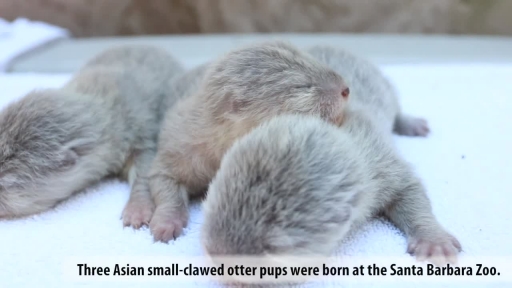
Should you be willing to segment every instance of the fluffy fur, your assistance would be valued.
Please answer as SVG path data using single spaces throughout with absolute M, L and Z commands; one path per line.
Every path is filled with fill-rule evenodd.
M 347 110 L 344 124 L 339 128 L 315 117 L 299 115 L 279 116 L 261 125 L 235 143 L 226 153 L 219 170 L 209 187 L 207 198 L 203 205 L 204 217 L 202 241 L 208 254 L 216 256 L 250 255 L 329 256 L 350 227 L 379 214 L 384 214 L 408 236 L 409 251 L 419 258 L 428 258 L 439 263 L 454 260 L 461 247 L 458 241 L 439 224 L 432 212 L 431 205 L 420 179 L 413 173 L 411 168 L 394 149 L 390 132 L 383 131 L 365 111 Z
M 97 56 L 89 62 L 62 88 L 33 91 L 20 100 L 11 104 L 0 113 L 0 217 L 13 217 L 29 215 L 47 210 L 66 198 L 109 175 L 117 175 L 129 180 L 132 187 L 130 202 L 151 200 L 145 175 L 156 152 L 157 135 L 164 109 L 162 105 L 169 79 L 183 71 L 181 65 L 163 50 L 144 46 L 125 46 L 111 49 Z M 137 226 L 142 219 L 138 212 L 125 210 L 125 223 Z
M 397 92 L 391 83 L 375 65 L 364 59 L 343 49 L 322 45 L 316 45 L 307 50 L 314 58 L 327 65 L 342 76 L 350 87 L 352 96 L 348 102 L 350 106 L 370 112 L 372 116 L 376 118 L 378 124 L 383 126 L 385 130 L 392 131 L 399 135 L 416 136 L 427 136 L 429 132 L 429 128 L 426 120 L 419 118 L 407 115 L 401 112 Z
M 252 45 L 233 50 L 209 65 L 204 80 L 195 94 L 180 101 L 169 111 L 163 124 L 160 136 L 158 152 L 150 172 L 150 188 L 157 207 L 149 225 L 155 240 L 166 242 L 180 234 L 188 219 L 188 197 L 202 195 L 219 167 L 222 156 L 235 140 L 244 135 L 261 122 L 284 113 L 295 113 L 313 115 L 336 124 L 341 121 L 349 90 L 341 77 L 331 69 L 290 45 L 279 41 L 272 41 Z

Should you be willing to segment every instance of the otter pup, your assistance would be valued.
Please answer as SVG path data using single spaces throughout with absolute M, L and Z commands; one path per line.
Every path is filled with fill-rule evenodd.
M 430 131 L 426 120 L 404 114 L 401 111 L 397 93 L 394 87 L 376 66 L 368 61 L 345 50 L 324 45 L 317 45 L 305 50 L 316 59 L 330 67 L 345 79 L 351 90 L 351 96 L 349 102 L 349 106 L 367 110 L 379 121 L 375 122 L 383 126 L 385 130 L 392 131 L 399 135 L 416 136 L 427 136 Z
M 145 175 L 156 152 L 156 143 L 163 110 L 162 105 L 169 79 L 182 72 L 184 68 L 171 56 L 161 49 L 145 46 L 124 46 L 110 49 L 93 58 L 67 83 L 61 88 L 36 90 L 6 107 L 0 114 L 0 217 L 17 217 L 29 215 L 47 210 L 79 191 L 109 175 L 118 175 L 132 183 L 130 202 L 150 198 Z M 125 211 L 125 223 L 136 226 L 140 225 L 141 217 L 135 211 Z
M 150 222 L 150 228 L 155 240 L 165 242 L 178 236 L 186 225 L 188 220 L 188 197 L 203 195 L 210 181 L 216 173 L 225 152 L 235 140 L 244 135 L 261 122 L 284 113 L 292 113 L 313 115 L 332 123 L 340 123 L 349 93 L 349 89 L 342 78 L 336 72 L 285 42 L 271 41 L 251 45 L 230 51 L 224 56 L 209 64 L 203 81 L 195 93 L 179 101 L 167 114 L 160 134 L 158 151 L 150 172 L 150 189 L 157 207 Z
M 421 181 L 394 148 L 390 133 L 383 130 L 373 117 L 369 117 L 366 111 L 358 111 L 350 109 L 346 111 L 343 125 L 339 128 L 316 117 L 297 115 L 279 116 L 262 124 L 236 142 L 226 153 L 216 174 L 209 187 L 207 197 L 203 204 L 204 220 L 202 231 L 202 241 L 207 253 L 213 256 L 262 256 L 267 254 L 282 256 L 330 256 L 350 227 L 382 213 L 408 236 L 408 251 L 421 259 L 425 258 L 442 263 L 455 260 L 461 246 L 457 239 L 443 228 L 432 213 L 431 205 Z

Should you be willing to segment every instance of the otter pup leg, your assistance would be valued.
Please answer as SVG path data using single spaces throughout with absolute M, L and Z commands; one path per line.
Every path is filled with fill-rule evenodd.
M 149 225 L 155 206 L 150 193 L 149 186 L 149 181 L 147 173 L 149 170 L 156 153 L 154 150 L 152 149 L 139 153 L 134 157 L 133 164 L 129 171 L 128 178 L 131 188 L 130 197 L 123 211 L 122 216 L 124 226 L 130 226 L 136 229 L 138 229 L 144 225 Z
M 461 250 L 461 245 L 457 239 L 443 228 L 432 213 L 431 204 L 419 179 L 411 175 L 408 185 L 405 188 L 398 192 L 385 210 L 385 215 L 400 229 L 408 236 L 408 247 L 407 252 L 415 256 L 419 261 L 428 260 L 439 266 L 449 262 L 453 263 L 456 262 L 457 255 Z
M 394 125 L 394 132 L 399 135 L 408 136 L 417 136 L 426 137 L 430 133 L 430 129 L 428 123 L 425 119 L 408 115 L 402 113 L 397 115 Z
M 188 220 L 188 207 L 189 197 L 186 187 L 178 183 L 172 176 L 172 167 L 167 166 L 162 162 L 161 158 L 157 156 L 152 168 L 149 181 L 150 191 L 154 201 L 156 208 L 149 225 L 152 234 L 155 242 L 159 241 L 167 243 L 172 239 L 177 238 L 181 233 L 184 227 L 186 227 Z

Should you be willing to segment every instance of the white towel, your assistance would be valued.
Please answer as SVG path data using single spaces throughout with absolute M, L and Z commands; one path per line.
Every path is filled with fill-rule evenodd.
M 19 18 L 12 22 L 8 22 L 0 18 L 0 72 L 6 71 L 13 60 L 22 55 L 37 48 L 56 40 L 66 38 L 70 36 L 69 32 L 65 29 L 42 22 L 30 21 L 24 18 Z
M 512 215 L 510 211 L 512 186 L 512 130 L 512 88 L 510 81 L 512 66 L 468 65 L 438 65 L 434 66 L 389 66 L 383 68 L 397 86 L 401 95 L 404 110 L 413 115 L 423 116 L 429 121 L 432 133 L 428 138 L 396 137 L 396 142 L 401 152 L 413 165 L 424 180 L 436 214 L 440 222 L 460 240 L 464 249 L 460 258 L 500 256 L 512 261 Z M 168 257 L 170 263 L 177 257 L 191 257 L 204 255 L 200 247 L 199 232 L 202 217 L 200 208 L 197 204 L 192 207 L 190 223 L 184 235 L 169 244 L 154 243 L 148 230 L 123 229 L 120 215 L 129 195 L 128 184 L 110 179 L 95 186 L 63 203 L 50 211 L 25 219 L 0 221 L 0 287 L 218 287 L 214 284 L 158 282 L 119 281 L 96 278 L 80 282 L 69 282 L 63 273 L 70 258 L 78 260 L 87 256 L 112 257 L 126 256 L 136 261 L 138 257 Z M 406 253 L 406 240 L 398 230 L 386 221 L 373 220 L 360 229 L 353 232 L 340 245 L 335 257 L 379 257 L 390 256 L 413 261 Z M 69 76 L 19 75 L 0 75 L 1 106 L 37 87 L 56 87 L 63 83 Z M 511 287 L 512 283 L 454 284 L 450 282 L 430 283 L 412 283 L 406 280 L 386 285 L 381 280 L 360 282 L 312 283 L 306 287 Z

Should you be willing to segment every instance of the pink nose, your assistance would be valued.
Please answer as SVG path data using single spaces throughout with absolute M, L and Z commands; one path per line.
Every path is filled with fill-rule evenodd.
M 341 93 L 342 97 L 344 98 L 348 98 L 349 94 L 350 94 L 350 90 L 347 86 L 347 88 L 343 89 Z

